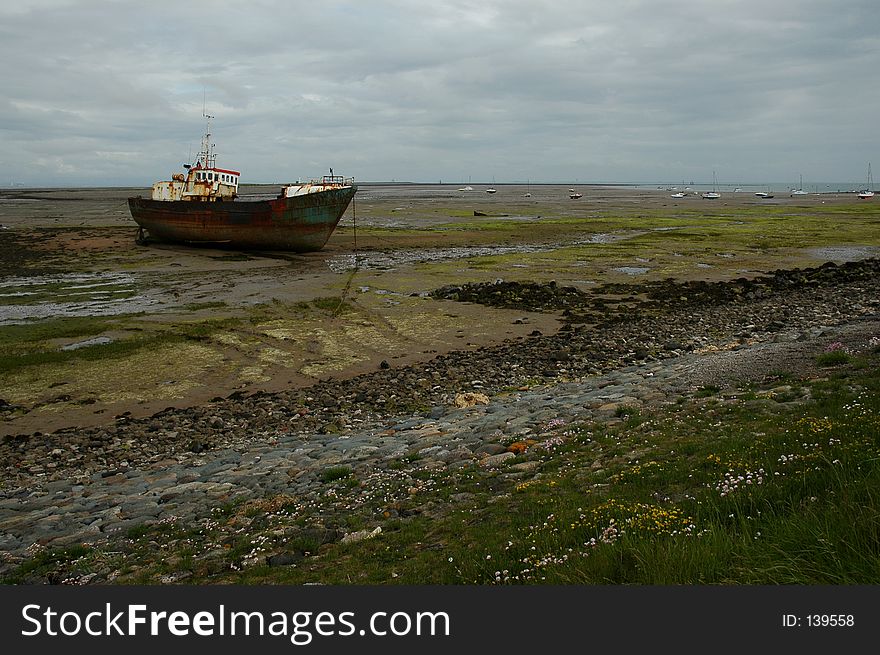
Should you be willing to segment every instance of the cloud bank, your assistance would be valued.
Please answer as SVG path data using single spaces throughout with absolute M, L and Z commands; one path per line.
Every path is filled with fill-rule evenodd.
M 0 7 L 0 52 L 5 70 L 0 95 L 0 185 L 147 185 L 176 171 L 196 154 L 204 127 L 203 102 L 211 115 L 219 165 L 241 170 L 246 182 L 283 182 L 322 174 L 329 168 L 361 180 L 445 181 L 711 182 L 758 183 L 769 181 L 864 181 L 867 163 L 880 160 L 877 113 L 880 104 L 880 32 L 872 22 L 874 5 L 866 1 L 641 0 L 532 2 L 487 0 L 477 4 L 452 0 L 424 3 L 398 1 L 301 3 L 276 0 L 166 2 L 34 0 Z

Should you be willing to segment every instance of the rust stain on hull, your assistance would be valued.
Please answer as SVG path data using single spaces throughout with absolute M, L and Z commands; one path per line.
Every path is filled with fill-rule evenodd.
M 202 243 L 226 243 L 242 249 L 259 249 L 304 252 L 320 250 L 326 243 L 357 191 L 357 186 L 352 185 L 311 193 L 268 200 L 249 200 L 242 198 L 209 202 L 195 201 L 165 201 L 140 198 L 129 198 L 129 206 L 133 219 L 151 238 L 162 241 Z

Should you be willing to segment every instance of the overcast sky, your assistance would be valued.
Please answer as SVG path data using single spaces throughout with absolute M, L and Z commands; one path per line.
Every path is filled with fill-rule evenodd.
M 864 183 L 872 160 L 880 178 L 880 35 L 876 0 L 719 0 L 387 1 L 181 0 L 175 1 L 9 0 L 0 4 L 0 185 L 148 185 L 175 172 L 197 152 L 204 127 L 203 98 L 211 115 L 219 166 L 240 170 L 244 182 L 283 182 L 333 171 L 364 181 L 483 182 L 498 181 L 711 182 L 715 170 L 720 184 L 826 181 Z

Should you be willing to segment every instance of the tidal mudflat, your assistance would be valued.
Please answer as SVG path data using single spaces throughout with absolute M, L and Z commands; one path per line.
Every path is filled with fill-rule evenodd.
M 658 280 L 663 278 L 716 280 L 754 275 L 762 271 L 860 259 L 876 254 L 880 236 L 874 205 L 861 204 L 849 193 L 783 199 L 770 206 L 748 194 L 726 194 L 720 201 L 670 198 L 668 192 L 625 188 L 586 188 L 582 199 L 568 199 L 567 187 L 532 185 L 528 199 L 522 187 L 502 185 L 497 194 L 458 191 L 455 185 L 365 185 L 324 251 L 306 255 L 230 251 L 174 245 L 137 246 L 125 199 L 141 189 L 10 190 L 2 192 L 0 296 L 0 340 L 4 362 L 0 390 L 5 407 L 3 433 L 44 431 L 67 425 L 96 425 L 125 412 L 144 417 L 169 405 L 184 406 L 237 392 L 269 391 L 305 386 L 325 377 L 347 377 L 375 369 L 382 362 L 407 364 L 460 348 L 474 348 L 559 328 L 555 316 L 436 302 L 426 294 L 445 284 L 496 280 L 554 281 L 586 289 L 605 282 Z M 76 343 L 93 343 L 98 350 L 68 350 Z
M 668 408 L 725 411 L 754 401 L 797 413 L 823 395 L 823 356 L 842 350 L 840 365 L 860 377 L 874 353 L 878 315 L 876 254 L 880 245 L 880 207 L 843 193 L 780 199 L 771 205 L 748 194 L 725 194 L 720 200 L 676 199 L 657 189 L 583 187 L 583 198 L 569 199 L 566 186 L 505 186 L 492 195 L 444 185 L 365 185 L 324 251 L 307 255 L 137 244 L 124 198 L 143 189 L 3 190 L 0 239 L 0 380 L 4 473 L 0 522 L 8 581 L 192 581 L 260 574 L 266 580 L 320 580 L 354 548 L 375 549 L 376 535 L 425 543 L 425 518 L 443 522 L 487 503 L 513 513 L 520 493 L 546 508 L 553 485 L 587 484 L 573 468 L 587 467 L 596 491 L 637 476 L 631 470 L 648 462 L 672 461 L 670 433 L 639 427 L 673 420 Z M 459 561 L 468 548 L 449 527 L 431 543 L 458 564 L 438 570 L 427 553 L 414 568 L 372 565 L 350 581 L 417 581 L 435 569 L 441 581 L 495 582 L 495 570 Z M 520 554 L 497 571 L 501 581 L 542 582 Z M 654 502 L 666 512 L 694 490 L 666 480 Z M 607 497 L 594 504 L 600 535 L 613 517 Z M 618 443 L 604 454 L 593 452 L 596 431 Z M 727 421 L 746 427 L 766 419 L 759 410 Z M 632 499 L 627 510 L 632 521 L 649 498 Z M 484 535 L 478 538 L 495 558 L 501 546 Z M 554 581 L 576 574 L 559 562 Z M 723 458 L 706 443 L 694 452 Z M 870 375 L 859 383 L 856 395 L 871 387 Z M 509 525 L 497 534 L 528 528 Z

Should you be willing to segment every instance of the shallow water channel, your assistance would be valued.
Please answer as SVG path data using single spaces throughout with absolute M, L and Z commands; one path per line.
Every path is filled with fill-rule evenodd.
M 389 252 L 364 252 L 336 256 L 327 260 L 327 264 L 333 272 L 344 272 L 355 268 L 389 270 L 408 264 L 444 261 L 477 257 L 527 253 L 547 252 L 563 248 L 591 244 L 605 244 L 632 238 L 644 233 L 644 231 L 628 231 L 626 232 L 604 233 L 595 234 L 586 239 L 563 243 L 513 246 L 464 246 L 447 248 L 405 249 Z
M 138 279 L 134 274 L 119 272 L 96 272 L 24 277 L 11 277 L 0 281 L 0 325 L 23 323 L 34 320 L 80 316 L 105 316 L 153 310 L 165 304 L 160 298 L 147 296 L 138 291 Z

